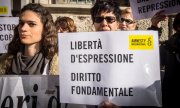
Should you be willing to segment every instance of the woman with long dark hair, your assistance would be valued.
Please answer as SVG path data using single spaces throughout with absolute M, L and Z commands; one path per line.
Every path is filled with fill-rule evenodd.
M 21 9 L 19 17 L 19 23 L 15 29 L 14 30 L 14 36 L 12 40 L 9 44 L 7 53 L 0 58 L 0 74 L 19 75 L 37 75 L 48 74 L 53 75 L 58 74 L 57 67 L 57 60 L 58 42 L 56 29 L 51 15 L 42 5 L 30 3 L 26 5 Z

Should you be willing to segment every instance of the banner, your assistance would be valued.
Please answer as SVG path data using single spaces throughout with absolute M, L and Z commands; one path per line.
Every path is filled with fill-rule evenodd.
M 1 75 L 0 78 L 0 108 L 86 108 L 86 105 L 70 104 L 63 103 L 59 103 L 60 98 L 59 95 L 59 76 L 37 75 L 24 75 L 20 76 L 12 75 Z
M 11 11 L 12 10 L 11 5 L 11 0 L 0 0 L 0 16 L 12 16 Z
M 59 33 L 59 57 L 60 62 L 59 66 L 61 75 L 60 76 L 60 102 L 65 103 L 74 103 L 81 104 L 98 105 L 102 102 L 108 100 L 117 105 L 122 106 L 161 106 L 161 89 L 159 59 L 159 54 L 158 33 L 155 31 L 108 31 L 106 32 L 99 32 Z
M 19 20 L 19 18 L 17 17 L 0 17 L 0 53 L 6 53 L 7 51 L 7 49 L 6 48 L 8 43 L 12 40 L 14 33 L 13 31 L 17 24 L 18 24 Z
M 130 5 L 132 9 L 134 19 L 138 19 L 137 20 L 141 19 L 150 18 L 154 16 L 158 11 L 163 10 L 164 10 L 164 14 L 169 14 L 176 13 L 180 12 L 180 0 L 130 0 Z
M 0 104 L 1 108 L 6 108 L 11 106 L 11 108 L 58 108 L 57 105 L 61 105 L 59 103 L 59 98 L 58 94 L 59 90 L 59 84 L 58 80 L 59 80 L 58 76 L 25 76 L 19 77 L 21 76 L 1 76 L 0 79 Z

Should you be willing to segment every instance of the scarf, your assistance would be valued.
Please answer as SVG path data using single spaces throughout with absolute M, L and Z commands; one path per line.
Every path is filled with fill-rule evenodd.
M 9 74 L 25 75 L 41 75 L 43 73 L 45 65 L 46 65 L 47 62 L 48 64 L 48 59 L 44 58 L 42 53 L 38 53 L 36 54 L 32 57 L 30 57 L 22 55 L 22 52 L 18 52 L 16 58 L 15 56 L 12 62 L 12 73 Z

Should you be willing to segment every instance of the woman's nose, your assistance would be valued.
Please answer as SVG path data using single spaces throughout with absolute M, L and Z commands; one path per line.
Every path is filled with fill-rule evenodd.
M 22 31 L 26 31 L 28 28 L 29 27 L 28 24 L 24 23 L 20 28 Z
M 126 22 L 124 21 L 120 22 L 124 25 L 126 25 Z
M 102 23 L 103 25 L 107 25 L 108 24 L 106 20 L 107 19 L 103 19 Z

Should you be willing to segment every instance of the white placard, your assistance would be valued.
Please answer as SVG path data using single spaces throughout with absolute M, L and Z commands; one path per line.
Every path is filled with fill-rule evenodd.
M 59 76 L 37 76 L 39 75 L 34 76 L 29 75 L 27 76 L 1 76 L 0 79 L 0 106 L 3 108 L 9 106 L 13 107 L 14 108 L 55 108 L 60 105 L 59 102 L 59 95 L 58 97 L 59 91 L 59 84 L 58 79 L 59 81 Z M 22 99 L 24 100 L 25 99 L 27 101 L 23 102 Z M 8 101 L 11 100 L 11 102 Z M 48 105 L 49 103 L 49 107 Z
M 59 37 L 59 57 L 60 62 L 59 66 L 61 75 L 60 76 L 60 103 L 73 103 L 80 104 L 99 105 L 103 101 L 108 100 L 112 102 L 117 105 L 124 106 L 161 106 L 161 90 L 160 77 L 159 56 L 158 33 L 155 31 L 113 31 L 108 32 L 92 32 L 70 33 L 60 33 L 58 37 Z
M 59 76 L 57 75 L 52 75 L 54 76 L 48 75 L 5 75 L 1 75 L 0 78 L 0 107 L 3 108 L 7 107 L 10 108 L 10 107 L 13 108 L 86 108 L 86 105 L 70 104 L 59 103 Z
M 5 53 L 7 52 L 7 48 L 6 48 L 8 44 L 12 39 L 14 34 L 14 31 L 13 31 L 17 24 L 18 24 L 19 20 L 19 18 L 17 17 L 0 17 L 0 53 Z
M 155 14 L 156 13 L 161 10 L 164 10 L 164 14 L 169 14 L 176 13 L 180 12 L 180 0 L 130 0 L 130 5 L 132 9 L 134 19 L 138 19 L 137 20 L 141 19 L 150 18 L 154 16 Z
M 12 7 L 11 9 L 11 0 L 0 0 L 0 16 L 12 16 L 11 11 Z

